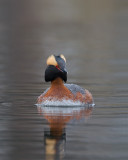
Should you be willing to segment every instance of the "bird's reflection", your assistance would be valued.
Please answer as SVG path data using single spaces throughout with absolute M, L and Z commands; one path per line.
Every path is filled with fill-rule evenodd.
M 91 115 L 93 107 L 87 107 L 83 106 L 75 107 L 63 107 L 57 106 L 59 107 L 51 106 L 45 106 L 38 105 L 38 111 L 49 123 L 50 131 L 44 131 L 45 150 L 46 160 L 52 160 L 59 159 L 63 159 L 64 155 L 65 146 L 66 138 L 66 124 L 72 120 L 76 119 L 77 120 L 84 119 L 82 118 L 87 118 Z

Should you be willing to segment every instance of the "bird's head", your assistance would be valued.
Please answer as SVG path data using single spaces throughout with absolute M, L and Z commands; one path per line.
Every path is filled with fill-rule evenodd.
M 64 56 L 65 55 L 60 54 L 62 55 L 57 56 L 53 55 L 49 56 L 46 62 L 47 63 L 47 67 L 45 71 L 45 80 L 46 82 L 55 80 L 55 79 L 59 77 L 65 82 L 67 81 L 67 75 L 66 64 L 66 60 Z

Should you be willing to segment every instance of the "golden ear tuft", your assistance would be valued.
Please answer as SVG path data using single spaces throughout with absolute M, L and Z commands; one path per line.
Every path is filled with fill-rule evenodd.
M 66 64 L 66 59 L 62 53 L 60 56 L 65 62 Z
M 56 60 L 54 56 L 55 55 L 50 55 L 52 56 L 49 56 L 46 63 L 48 64 L 46 65 L 52 65 L 57 66 L 58 65 Z

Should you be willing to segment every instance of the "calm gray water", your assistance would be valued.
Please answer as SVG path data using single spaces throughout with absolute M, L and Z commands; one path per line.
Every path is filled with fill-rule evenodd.
M 57 0 L 24 0 L 20 1 L 14 0 L 0 0 L 0 160 L 56 160 L 54 159 L 73 160 L 124 160 L 128 160 L 128 44 L 128 34 L 127 30 L 128 26 L 128 1 L 124 0 L 67 0 L 63 1 Z M 70 109 L 66 108 L 62 108 L 58 111 L 56 107 L 50 108 L 37 108 L 36 103 L 37 98 L 51 83 L 44 83 L 44 73 L 46 66 L 46 58 L 52 54 L 61 54 L 65 55 L 67 61 L 68 79 L 68 83 L 75 83 L 91 91 L 95 101 L 96 106 L 93 108 L 74 108 L 73 105 Z

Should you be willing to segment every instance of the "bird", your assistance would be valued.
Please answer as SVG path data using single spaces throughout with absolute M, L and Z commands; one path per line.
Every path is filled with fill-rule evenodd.
M 91 93 L 87 90 L 76 84 L 67 84 L 67 76 L 66 63 L 66 59 L 63 54 L 61 54 L 57 56 L 56 55 L 52 55 L 48 57 L 46 62 L 47 66 L 45 72 L 45 81 L 47 82 L 51 82 L 51 86 L 44 91 L 38 98 L 37 100 L 37 104 L 52 104 L 49 102 L 53 102 L 54 105 L 58 104 L 55 102 L 60 102 L 62 105 L 69 104 L 65 102 L 73 102 L 74 106 L 76 104 L 94 104 L 93 98 Z

